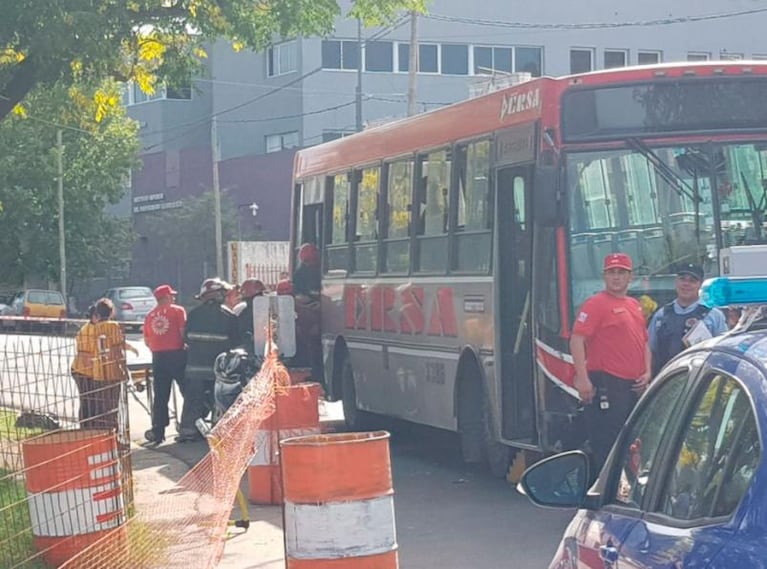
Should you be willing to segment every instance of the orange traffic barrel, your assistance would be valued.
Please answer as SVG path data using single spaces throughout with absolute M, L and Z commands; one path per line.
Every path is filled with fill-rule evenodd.
M 116 436 L 109 430 L 93 429 L 55 432 L 23 441 L 22 449 L 34 546 L 48 565 L 59 567 L 87 547 L 111 533 L 119 540 L 125 539 L 123 533 L 115 531 L 124 524 L 126 515 L 121 484 L 121 475 Z
M 281 468 L 284 493 L 284 519 L 287 569 L 397 569 L 398 561 L 388 432 L 330 434 L 298 437 L 281 441 Z
M 278 504 L 282 502 L 282 491 L 280 473 L 279 441 L 286 438 L 319 433 L 319 394 L 322 387 L 317 383 L 303 383 L 296 385 L 278 388 L 275 397 L 275 411 L 261 425 L 256 434 L 255 451 L 248 468 L 248 499 L 252 504 Z
M 295 385 L 306 382 L 310 380 L 312 375 L 311 368 L 305 368 L 301 367 L 295 368 L 288 368 L 288 372 L 290 380 L 290 385 Z

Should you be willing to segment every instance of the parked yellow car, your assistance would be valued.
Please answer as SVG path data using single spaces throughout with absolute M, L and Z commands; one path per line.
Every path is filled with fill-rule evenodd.
M 63 319 L 67 317 L 67 310 L 63 295 L 58 291 L 34 289 L 27 289 L 16 294 L 10 304 L 4 311 L 3 316 L 28 317 L 32 318 Z M 11 328 L 16 330 L 27 331 L 35 327 L 51 329 L 63 329 L 63 323 L 56 322 L 24 321 L 3 319 L 4 328 Z

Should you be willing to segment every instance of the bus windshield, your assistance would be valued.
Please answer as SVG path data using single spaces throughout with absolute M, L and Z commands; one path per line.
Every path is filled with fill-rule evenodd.
M 687 262 L 701 263 L 708 276 L 718 274 L 718 248 L 748 244 L 767 243 L 767 227 L 764 222 L 767 205 L 767 143 L 710 143 L 703 145 L 648 147 L 638 140 L 626 140 L 628 148 L 602 151 L 570 152 L 566 159 L 567 181 L 570 209 L 570 259 L 573 307 L 578 307 L 590 294 L 602 289 L 601 262 L 606 253 L 621 251 L 631 255 L 635 267 L 631 293 L 637 295 L 648 294 L 659 303 L 668 301 L 674 297 L 674 271 L 677 264 Z

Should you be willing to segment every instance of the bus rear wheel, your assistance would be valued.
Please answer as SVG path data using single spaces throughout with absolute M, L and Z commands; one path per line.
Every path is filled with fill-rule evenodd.
M 348 431 L 364 431 L 369 424 L 369 414 L 358 409 L 356 398 L 356 389 L 354 377 L 354 372 L 349 357 L 345 356 L 340 370 L 340 374 L 342 395 L 342 405 L 346 427 Z

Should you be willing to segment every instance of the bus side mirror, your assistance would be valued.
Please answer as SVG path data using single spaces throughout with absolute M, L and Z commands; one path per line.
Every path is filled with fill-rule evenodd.
M 534 184 L 533 214 L 538 221 L 544 225 L 556 225 L 559 219 L 560 202 L 561 196 L 559 189 L 560 183 L 557 166 L 541 166 L 536 169 Z

